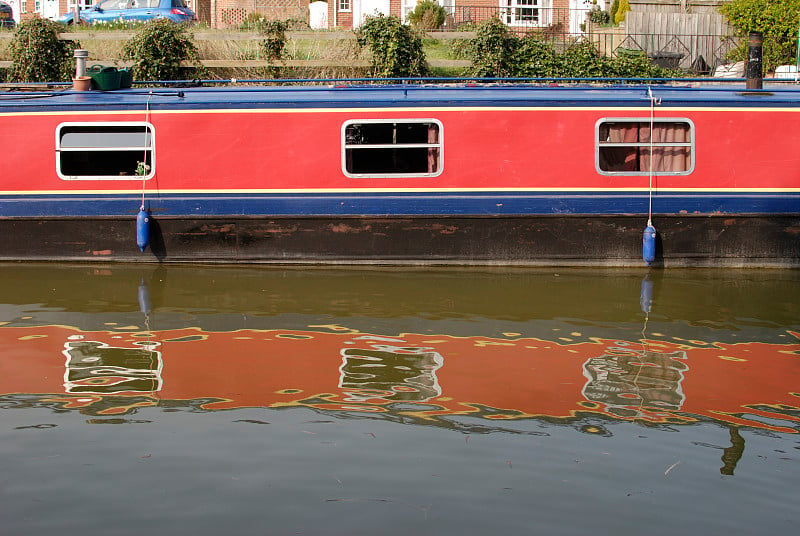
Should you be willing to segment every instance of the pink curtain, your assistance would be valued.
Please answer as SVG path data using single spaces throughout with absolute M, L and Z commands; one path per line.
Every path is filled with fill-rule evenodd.
M 688 170 L 690 165 L 690 151 L 691 147 L 687 146 L 672 145 L 670 146 L 653 147 L 652 158 L 652 171 L 657 172 L 683 172 Z M 689 125 L 684 123 L 655 123 L 653 130 L 653 143 L 667 143 L 674 144 L 690 142 Z M 640 161 L 641 171 L 649 171 L 651 166 L 650 147 L 640 147 Z M 650 143 L 649 124 L 642 124 L 640 131 L 640 143 Z
M 430 147 L 428 150 L 428 173 L 434 173 L 438 171 L 439 149 L 438 147 Z M 438 143 L 439 139 L 438 134 L 438 125 L 431 123 L 428 127 L 428 135 L 427 142 L 431 144 Z
M 630 143 L 649 144 L 651 136 L 649 122 L 622 122 L 620 123 L 609 123 L 601 125 L 599 135 L 600 149 L 599 153 L 600 169 L 604 171 L 621 172 L 627 171 L 646 172 L 651 171 L 651 148 L 647 145 L 632 147 L 603 145 L 603 143 Z M 691 146 L 669 145 L 667 146 L 653 146 L 652 151 L 652 172 L 681 172 L 688 171 L 691 160 Z M 688 123 L 654 123 L 652 143 L 678 144 L 690 142 L 690 131 Z
M 600 168 L 605 171 L 634 171 L 638 170 L 638 152 L 636 147 L 615 147 L 607 146 L 600 149 Z M 638 141 L 639 123 L 610 123 L 601 125 L 600 132 L 600 139 L 601 143 L 605 141 L 613 143 L 634 143 Z

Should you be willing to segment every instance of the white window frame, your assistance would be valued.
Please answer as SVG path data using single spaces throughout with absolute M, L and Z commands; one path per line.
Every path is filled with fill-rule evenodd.
M 56 170 L 60 179 L 69 181 L 76 180 L 148 180 L 154 177 L 156 169 L 156 151 L 155 129 L 153 123 L 142 121 L 122 121 L 120 122 L 65 122 L 58 125 L 55 130 Z M 126 151 L 143 153 L 148 150 L 150 157 L 150 169 L 146 175 L 67 175 L 62 173 L 61 156 L 63 152 L 104 152 L 106 151 Z M 71 127 L 91 127 L 95 128 L 110 127 L 119 127 L 121 126 L 146 127 L 149 131 L 150 146 L 111 146 L 61 147 L 62 130 Z
M 641 147 L 647 148 L 651 146 L 651 142 L 632 142 L 600 143 L 599 134 L 601 126 L 606 123 L 629 123 L 650 124 L 650 117 L 606 117 L 600 119 L 596 122 L 594 131 L 595 159 L 596 170 L 600 175 L 621 176 L 649 176 L 652 172 L 652 176 L 674 176 L 689 175 L 694 171 L 696 150 L 695 141 L 695 125 L 690 119 L 681 117 L 662 117 L 653 119 L 653 125 L 668 123 L 681 123 L 689 126 L 689 142 L 653 142 L 652 147 L 689 147 L 689 165 L 685 171 L 678 172 L 674 171 L 641 170 L 637 171 L 614 171 L 602 170 L 600 166 L 600 146 Z
M 549 0 L 499 0 L 500 12 L 500 18 L 506 25 L 514 27 L 538 27 L 547 26 L 552 23 L 552 2 Z
M 91 8 L 94 3 L 94 0 L 68 0 L 67 7 L 67 12 L 71 14 L 74 10 L 77 1 L 80 6 L 80 10 L 85 10 Z
M 359 119 L 349 120 L 343 123 L 341 130 L 341 167 L 344 175 L 351 178 L 391 178 L 414 177 L 435 177 L 442 174 L 444 167 L 444 130 L 441 121 L 431 118 L 398 118 L 394 119 Z M 417 173 L 352 173 L 347 170 L 347 149 L 362 149 L 417 148 L 438 148 L 438 158 L 436 171 L 432 173 L 421 172 Z M 422 124 L 431 123 L 438 126 L 438 143 L 402 144 L 348 145 L 346 141 L 346 131 L 348 126 L 366 124 L 385 124 L 387 123 L 400 124 L 417 123 Z
M 336 0 L 336 4 L 338 12 L 352 12 L 352 6 L 353 0 Z

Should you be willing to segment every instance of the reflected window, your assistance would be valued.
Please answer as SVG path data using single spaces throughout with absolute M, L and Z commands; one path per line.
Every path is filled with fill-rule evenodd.
M 688 370 L 685 350 L 668 353 L 649 351 L 639 351 L 628 348 L 609 348 L 609 353 L 590 359 L 584 363 L 584 375 L 588 380 L 583 389 L 583 396 L 589 401 L 602 404 L 607 412 L 613 415 L 625 418 L 637 416 L 642 409 L 655 412 L 680 410 L 686 400 L 683 388 L 684 373 Z
M 431 348 L 390 345 L 373 340 L 369 335 L 354 339 L 354 343 L 361 342 L 361 348 L 346 348 L 341 351 L 340 381 L 338 386 L 347 392 L 349 401 L 363 402 L 374 399 L 421 402 L 442 395 L 436 372 L 443 364 L 443 357 Z
M 150 342 L 143 342 L 135 348 L 126 348 L 112 347 L 97 341 L 76 340 L 66 342 L 63 353 L 66 358 L 66 366 L 64 387 L 67 393 L 89 393 L 109 395 L 124 392 L 150 392 L 159 391 L 162 386 L 162 353 L 156 350 L 158 343 Z

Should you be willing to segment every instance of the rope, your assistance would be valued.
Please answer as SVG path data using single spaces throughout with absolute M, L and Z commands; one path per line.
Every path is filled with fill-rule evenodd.
M 149 130 L 148 125 L 150 121 L 150 101 L 153 95 L 152 89 L 148 95 L 146 103 L 146 112 L 145 121 L 146 123 L 144 131 L 143 156 L 143 166 L 146 166 L 148 151 L 148 138 Z M 140 211 L 145 209 L 145 197 L 146 179 L 147 173 L 145 172 L 142 176 L 142 190 Z
M 652 226 L 652 204 L 653 182 L 653 171 L 654 149 L 654 116 L 656 99 L 653 95 L 651 87 L 647 86 L 648 94 L 650 101 L 650 117 L 649 124 L 650 128 L 649 141 L 649 191 L 648 226 Z

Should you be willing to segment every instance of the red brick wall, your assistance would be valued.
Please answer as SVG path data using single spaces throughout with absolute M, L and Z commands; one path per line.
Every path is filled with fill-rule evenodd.
M 295 19 L 308 21 L 308 6 L 309 0 L 211 0 L 211 27 L 218 28 L 237 26 L 243 23 L 249 13 L 256 12 L 267 18 L 276 20 Z
M 551 0 L 554 9 L 553 18 L 553 25 L 562 24 L 564 32 L 569 30 L 569 0 Z
M 336 28 L 349 30 L 353 28 L 353 19 L 352 6 L 354 2 L 359 0 L 350 0 L 351 10 L 349 11 L 338 11 L 338 0 L 328 0 L 328 26 L 332 29 Z

